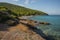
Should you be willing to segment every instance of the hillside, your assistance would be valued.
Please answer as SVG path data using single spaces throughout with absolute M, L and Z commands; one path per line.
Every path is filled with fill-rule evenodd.
M 16 14 L 7 8 L 3 6 L 0 6 L 0 23 L 6 22 L 8 20 L 16 20 L 16 16 L 17 18 Z
M 24 16 L 27 15 L 25 16 L 34 15 L 49 15 L 41 11 L 31 9 L 24 7 L 12 4 L 8 3 L 4 3 L 2 2 L 1 1 L 0 6 L 3 6 L 7 8 L 13 12 L 15 12 L 13 13 L 17 16 Z

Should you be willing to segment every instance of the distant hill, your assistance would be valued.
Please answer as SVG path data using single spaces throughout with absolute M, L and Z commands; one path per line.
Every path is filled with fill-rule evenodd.
M 13 12 L 15 16 L 24 16 L 37 15 L 49 15 L 47 13 L 40 11 L 31 9 L 24 7 L 12 4 L 8 3 L 0 2 L 0 7 L 3 6 L 7 8 L 7 9 L 12 11 Z M 1 9 L 3 9 L 2 7 Z

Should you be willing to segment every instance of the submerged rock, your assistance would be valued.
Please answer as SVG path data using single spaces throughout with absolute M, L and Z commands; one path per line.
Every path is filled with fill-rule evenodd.
M 50 25 L 50 23 L 46 22 L 39 22 L 39 24 Z

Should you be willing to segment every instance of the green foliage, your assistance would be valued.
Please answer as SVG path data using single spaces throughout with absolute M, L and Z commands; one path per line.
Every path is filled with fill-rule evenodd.
M 7 11 L 7 8 L 3 6 L 0 6 L 0 11 Z
M 20 6 L 7 3 L 0 3 L 0 6 L 5 6 L 1 9 L 5 10 L 4 7 L 5 7 L 12 11 L 15 16 L 24 16 L 37 15 L 47 15 L 47 14 L 41 11 L 35 10 L 34 10 L 27 8 Z M 12 14 L 12 13 L 11 12 L 11 14 Z
M 4 22 L 10 19 L 14 19 L 16 15 L 14 14 L 16 13 L 14 13 L 10 10 L 7 8 L 3 6 L 0 6 L 0 23 L 3 22 Z

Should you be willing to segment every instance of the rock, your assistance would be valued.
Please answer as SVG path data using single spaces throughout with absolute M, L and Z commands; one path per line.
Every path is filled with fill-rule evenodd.
M 39 22 L 39 24 L 50 25 L 50 23 L 46 22 Z
M 5 22 L 7 25 L 12 26 L 17 25 L 19 23 L 15 20 L 9 20 Z
M 37 29 L 33 29 L 33 28 L 32 29 L 29 28 L 29 26 L 26 26 L 26 25 L 22 24 L 21 23 L 15 26 L 12 26 L 12 27 L 7 28 L 9 30 L 5 32 L 5 31 L 0 31 L 0 40 L 47 40 L 40 35 L 36 32 L 35 31 L 38 31 Z M 39 30 L 39 32 L 42 30 Z M 32 31 L 35 30 L 35 31 Z M 33 29 L 33 30 L 32 29 Z
M 37 21 L 33 21 L 36 23 L 37 23 Z
M 12 20 L 7 20 L 9 21 L 4 22 L 10 26 L 14 24 L 16 22 Z

